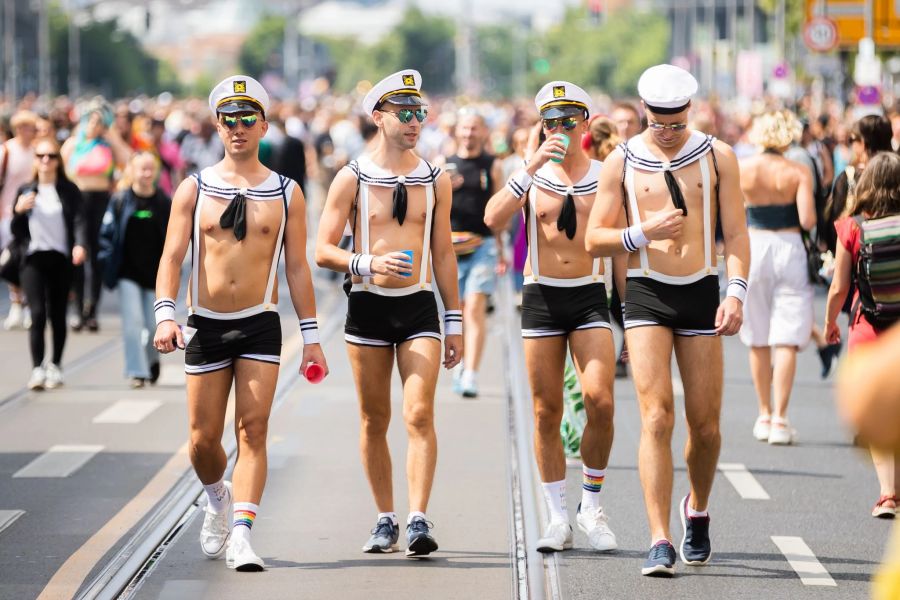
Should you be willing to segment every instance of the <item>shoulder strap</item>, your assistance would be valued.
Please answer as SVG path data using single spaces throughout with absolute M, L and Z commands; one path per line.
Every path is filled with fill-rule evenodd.
M 715 144 L 711 143 L 710 149 L 716 181 L 714 186 L 716 206 L 717 208 L 717 214 L 718 216 L 719 198 L 719 173 L 714 145 Z
M 8 168 L 9 156 L 9 149 L 8 142 L 4 142 L 2 145 L 3 153 L 3 158 L 1 163 L 0 161 L 0 190 L 5 186 Z
M 626 175 L 628 164 L 627 152 L 623 152 L 623 168 L 620 181 L 620 186 L 622 203 L 622 207 L 625 212 L 626 222 L 627 227 L 631 227 L 631 221 L 629 215 L 627 201 L 626 179 Z

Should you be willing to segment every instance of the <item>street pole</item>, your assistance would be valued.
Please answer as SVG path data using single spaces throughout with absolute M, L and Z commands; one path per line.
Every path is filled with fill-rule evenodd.
M 865 0 L 864 16 L 865 30 L 865 37 L 873 39 L 873 0 Z
M 69 0 L 68 29 L 68 94 L 71 99 L 78 99 L 81 95 L 81 85 L 80 68 L 81 64 L 80 55 L 80 30 L 76 22 L 75 0 Z
M 778 58 L 781 63 L 785 60 L 785 29 L 786 25 L 785 20 L 785 0 L 778 0 L 775 15 L 775 29 Z
M 50 44 L 48 10 L 48 4 L 49 0 L 39 0 L 38 25 L 38 59 L 39 63 L 38 76 L 38 90 L 39 96 L 44 100 L 48 100 L 52 94 L 50 76 Z
M 16 81 L 18 76 L 17 67 L 15 37 L 15 2 L 8 1 L 4 3 L 4 37 L 3 41 L 4 55 L 4 72 L 5 76 L 4 89 L 6 98 L 10 101 L 15 101 L 17 97 Z
M 283 52 L 283 76 L 285 84 L 291 96 L 297 94 L 299 82 L 298 79 L 299 63 L 298 59 L 299 49 L 299 33 L 298 28 L 299 10 L 295 8 L 290 8 L 293 3 L 285 1 L 284 6 L 285 18 Z

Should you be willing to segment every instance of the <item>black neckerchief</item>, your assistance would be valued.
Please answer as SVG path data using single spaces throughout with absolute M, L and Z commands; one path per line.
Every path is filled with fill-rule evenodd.
M 573 195 L 572 196 L 573 188 L 569 187 L 566 191 L 565 197 L 557 220 L 557 229 L 561 231 L 565 230 L 567 238 L 571 240 L 575 237 L 577 225 L 577 218 Z
M 220 218 L 219 224 L 224 229 L 233 228 L 234 237 L 240 242 L 245 238 L 247 229 L 246 220 L 246 189 L 242 188 L 232 199 Z
M 402 226 L 406 216 L 408 201 L 407 189 L 405 185 L 405 177 L 401 176 L 398 176 L 397 184 L 393 193 L 393 198 L 392 217 L 397 219 L 399 224 Z

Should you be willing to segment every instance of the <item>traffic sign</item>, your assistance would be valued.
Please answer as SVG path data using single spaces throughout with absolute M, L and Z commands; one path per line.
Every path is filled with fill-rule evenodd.
M 900 0 L 806 0 L 806 15 L 809 22 L 818 17 L 824 17 L 833 21 L 837 29 L 837 45 L 844 49 L 853 49 L 861 39 L 870 34 L 879 50 L 900 47 Z M 872 25 L 871 32 L 866 32 L 866 22 L 867 10 Z
M 830 19 L 823 17 L 815 17 L 806 22 L 803 29 L 803 38 L 806 45 L 809 49 L 818 52 L 827 52 L 835 48 L 838 43 L 838 32 L 836 24 Z

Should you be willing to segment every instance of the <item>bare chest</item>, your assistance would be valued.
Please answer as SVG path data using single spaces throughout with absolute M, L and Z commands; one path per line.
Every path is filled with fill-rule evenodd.
M 245 215 L 247 226 L 247 235 L 246 240 L 274 240 L 279 233 L 284 215 L 284 203 L 280 200 L 258 200 L 246 199 L 245 204 Z M 220 222 L 221 216 L 232 200 L 212 197 L 205 197 L 199 212 L 199 230 L 205 236 L 217 240 L 234 238 L 231 228 L 225 229 L 221 227 Z
M 555 225 L 562 209 L 566 196 L 538 188 L 537 188 L 534 203 L 536 220 L 543 224 L 551 224 Z M 576 215 L 579 223 L 585 222 L 589 215 L 595 198 L 594 194 L 588 195 L 572 195 L 576 211 Z
M 653 214 L 674 208 L 672 197 L 663 172 L 653 172 L 634 170 L 633 190 L 639 211 L 644 215 Z M 690 221 L 694 216 L 701 217 L 703 213 L 705 189 L 699 160 L 691 164 L 671 172 L 677 185 L 681 192 L 685 203 Z M 715 203 L 715 194 L 716 176 L 711 167 L 709 173 L 709 199 L 711 203 Z
M 366 202 L 360 202 L 358 206 L 361 214 L 364 209 L 370 227 L 379 227 L 388 225 L 395 221 L 394 212 L 394 188 L 375 186 L 368 186 L 368 197 Z M 425 224 L 428 212 L 425 186 L 406 186 L 407 194 L 407 206 L 404 224 L 408 222 L 414 224 Z

